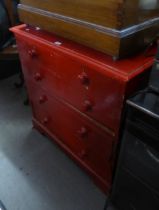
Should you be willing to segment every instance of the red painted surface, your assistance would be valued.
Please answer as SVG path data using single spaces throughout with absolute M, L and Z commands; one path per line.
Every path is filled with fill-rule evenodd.
M 99 176 L 101 181 L 106 185 L 108 189 L 111 181 L 111 176 L 112 170 L 110 162 L 113 145 L 113 138 L 105 132 L 105 130 L 101 128 L 96 126 L 91 120 L 83 118 L 80 113 L 75 111 L 66 104 L 62 102 L 57 98 L 51 96 L 45 91 L 41 89 L 35 89 L 34 85 L 30 84 L 29 89 L 31 99 L 31 103 L 33 108 L 34 118 L 39 122 L 58 138 L 59 141 L 67 147 L 68 147 L 71 152 L 74 153 L 77 159 L 81 159 L 84 164 L 86 164 L 89 169 L 94 171 L 93 175 L 97 177 Z M 41 104 L 41 98 L 45 99 Z
M 33 121 L 35 125 L 40 131 L 45 133 L 52 138 L 83 167 L 88 171 L 103 190 L 104 188 L 107 193 L 110 189 L 112 180 L 112 167 L 114 164 L 114 146 L 117 146 L 122 113 L 125 99 L 136 90 L 141 82 L 145 79 L 144 75 L 153 62 L 153 57 L 146 57 L 142 54 L 135 57 L 120 61 L 114 62 L 111 57 L 66 40 L 46 32 L 22 25 L 11 29 L 15 33 L 19 50 L 24 73 L 33 110 Z

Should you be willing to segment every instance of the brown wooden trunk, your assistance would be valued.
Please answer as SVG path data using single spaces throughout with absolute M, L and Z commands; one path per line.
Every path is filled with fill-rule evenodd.
M 150 25 L 150 26 L 148 31 L 146 26 L 138 31 L 136 30 L 123 36 L 123 29 L 145 22 L 152 18 L 159 16 L 159 0 L 154 4 L 154 0 L 150 0 L 146 0 L 144 4 L 140 4 L 142 0 L 80 0 L 77 1 L 73 0 L 25 0 L 21 0 L 21 4 L 19 7 L 19 13 L 21 21 L 33 25 L 41 27 L 41 28 L 82 44 L 116 57 L 122 57 L 135 52 L 145 46 L 145 40 L 150 40 L 158 33 L 159 27 L 159 21 Z M 147 5 L 147 1 L 151 2 L 151 5 Z M 152 8 L 149 11 L 146 7 Z
M 149 19 L 150 18 L 155 17 L 159 15 L 159 9 L 157 9 L 159 6 L 159 1 L 156 2 L 156 6 L 154 6 L 154 0 L 147 0 L 144 2 L 150 2 L 154 9 L 148 10 L 145 3 L 141 4 L 141 0 L 75 0 L 38 0 L 21 0 L 21 4 L 27 5 L 44 10 L 63 15 L 86 21 L 111 28 L 120 29 L 127 27 L 131 25 L 134 25 Z

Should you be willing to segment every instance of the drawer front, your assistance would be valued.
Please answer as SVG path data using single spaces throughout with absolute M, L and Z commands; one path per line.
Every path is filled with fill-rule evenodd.
M 111 161 L 113 145 L 113 141 L 112 137 L 108 136 L 103 130 L 99 128 L 87 119 L 85 118 L 79 113 L 73 110 L 67 105 L 60 101 L 56 98 L 51 97 L 45 92 L 40 89 L 38 90 L 34 87 L 30 88 L 29 89 L 34 118 L 38 121 L 59 139 L 63 143 L 79 158 L 96 174 L 106 180 L 110 182 L 111 180 L 111 168 L 112 164 Z
M 120 117 L 123 104 L 124 95 L 124 86 L 122 82 L 116 78 L 113 78 L 111 74 L 108 73 L 106 69 L 101 68 L 101 66 L 95 67 L 86 61 L 81 61 L 81 59 L 73 56 L 74 55 L 69 55 L 65 52 L 58 52 L 53 46 L 49 47 L 45 44 L 37 43 L 32 41 L 31 39 L 26 41 L 19 38 L 18 44 L 21 56 L 21 60 L 23 65 L 23 68 L 26 79 L 35 81 L 41 86 L 51 93 L 55 94 L 59 97 L 61 97 L 81 111 L 93 118 L 107 127 L 110 133 L 114 134 L 119 129 Z
M 55 67 L 55 53 L 52 47 L 43 43 L 39 42 L 28 37 L 22 37 L 24 36 L 19 37 L 18 35 L 17 40 L 18 48 L 22 62 L 23 66 L 30 69 L 37 68 L 42 65 L 48 68 L 54 69 Z

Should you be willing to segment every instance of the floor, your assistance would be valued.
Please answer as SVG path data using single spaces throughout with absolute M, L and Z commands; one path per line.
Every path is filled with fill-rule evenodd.
M 24 106 L 23 101 L 25 98 L 25 89 L 16 89 L 14 86 L 14 82 L 18 79 L 17 75 L 5 80 L 0 81 L 0 200 L 2 200 L 8 210 L 78 210 L 103 210 L 105 201 L 105 195 L 98 189 L 87 175 L 55 145 L 48 139 L 40 134 L 32 128 L 30 107 Z

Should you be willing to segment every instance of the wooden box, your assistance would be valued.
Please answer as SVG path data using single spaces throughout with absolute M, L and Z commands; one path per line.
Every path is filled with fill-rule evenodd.
M 132 54 L 141 49 L 154 37 L 155 37 L 159 30 L 159 20 L 158 16 L 159 12 L 159 0 L 125 0 L 83 0 L 45 0 L 47 1 L 39 0 L 34 1 L 32 0 L 21 0 L 21 4 L 19 6 L 19 14 L 22 22 L 37 26 L 43 29 L 54 33 L 79 43 L 116 57 L 121 57 Z

